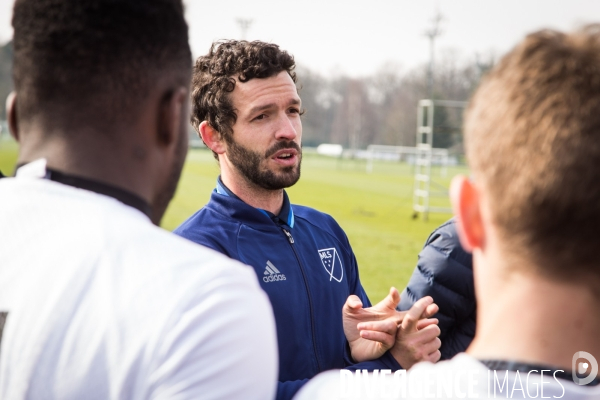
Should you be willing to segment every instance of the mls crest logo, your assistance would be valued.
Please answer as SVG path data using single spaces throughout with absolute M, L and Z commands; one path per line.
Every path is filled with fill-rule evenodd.
M 337 252 L 337 248 L 328 248 L 324 249 L 318 250 L 323 266 L 330 276 L 330 282 L 332 279 L 338 282 L 341 282 L 343 278 L 343 266 L 340 258 Z

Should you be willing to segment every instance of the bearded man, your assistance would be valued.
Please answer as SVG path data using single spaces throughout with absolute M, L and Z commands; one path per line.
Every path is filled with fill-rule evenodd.
M 279 350 L 279 374 L 278 399 L 291 398 L 304 383 L 319 372 L 333 368 L 390 369 L 408 368 L 419 360 L 436 361 L 440 358 L 437 320 L 424 318 L 438 310 L 430 297 L 417 302 L 411 312 L 416 318 L 409 330 L 397 327 L 404 314 L 394 311 L 400 296 L 394 288 L 386 299 L 374 307 L 362 308 L 371 305 L 358 277 L 357 262 L 345 233 L 331 216 L 310 208 L 291 204 L 284 189 L 295 184 L 300 176 L 302 122 L 301 100 L 297 90 L 294 58 L 274 44 L 261 42 L 227 41 L 213 44 L 209 53 L 196 61 L 192 85 L 192 123 L 219 163 L 221 173 L 209 203 L 176 229 L 174 233 L 221 252 L 255 268 L 263 289 L 269 296 L 276 320 Z M 356 322 L 377 320 L 388 329 L 374 326 L 370 333 L 359 335 Z

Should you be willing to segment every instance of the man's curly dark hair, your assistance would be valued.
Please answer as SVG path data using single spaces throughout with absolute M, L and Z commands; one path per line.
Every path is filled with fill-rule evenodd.
M 198 58 L 194 66 L 192 84 L 192 104 L 191 123 L 198 132 L 200 123 L 206 120 L 227 142 L 231 141 L 232 127 L 236 123 L 237 115 L 229 95 L 235 89 L 236 81 L 245 82 L 255 78 L 268 78 L 276 75 L 285 70 L 296 84 L 295 63 L 293 56 L 282 50 L 275 44 L 258 41 L 246 41 L 228 40 L 213 43 L 208 54 Z M 216 159 L 218 156 L 213 152 Z

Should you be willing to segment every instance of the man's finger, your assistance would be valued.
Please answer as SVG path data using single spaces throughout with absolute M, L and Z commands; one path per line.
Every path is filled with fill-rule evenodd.
M 421 330 L 430 325 L 437 324 L 439 323 L 439 320 L 436 318 L 426 318 L 428 319 L 423 319 L 418 321 L 417 324 L 417 329 L 420 330 Z
M 350 295 L 347 299 L 344 305 L 344 309 L 354 310 L 353 311 L 361 309 L 363 305 L 362 302 L 358 296 L 354 295 Z
M 425 354 L 429 355 L 436 352 L 436 351 L 440 349 L 441 345 L 441 343 L 440 339 L 436 337 L 431 341 L 422 345 L 422 352 Z
M 395 335 L 397 329 L 397 325 L 395 321 L 388 319 L 389 320 L 376 321 L 362 322 L 357 325 L 357 329 L 360 331 L 366 330 L 373 331 L 385 332 Z
M 417 329 L 421 329 L 426 326 L 432 323 L 437 323 L 440 321 L 436 318 L 431 318 L 431 316 L 436 314 L 438 310 L 438 306 L 436 304 L 432 304 L 426 308 L 426 310 L 417 324 Z M 399 326 L 402 323 L 403 319 L 407 312 L 408 311 L 396 311 L 395 316 L 391 318 L 393 318 Z M 421 321 L 430 321 L 421 327 Z
M 433 303 L 433 298 L 429 296 L 425 296 L 414 303 L 412 307 L 408 310 L 402 321 L 402 330 L 407 331 L 417 331 L 417 323 L 421 318 L 427 307 Z
M 387 296 L 373 307 L 374 309 L 379 310 L 383 310 L 388 309 L 395 310 L 397 306 L 400 301 L 400 295 L 398 291 L 395 287 L 391 287 Z
M 439 308 L 437 304 L 433 303 L 426 308 L 425 311 L 421 317 L 424 318 L 429 318 L 436 314 L 439 310 Z
M 393 335 L 386 333 L 378 331 L 362 330 L 360 333 L 361 338 L 370 340 L 372 341 L 381 343 L 386 350 L 394 346 L 395 340 L 395 334 Z
M 438 325 L 432 324 L 418 331 L 415 335 L 416 340 L 420 343 L 427 343 L 436 339 L 440 334 L 440 329 Z
M 441 352 L 438 350 L 435 351 L 435 352 L 427 356 L 427 361 L 434 363 L 435 363 L 440 360 L 441 356 Z

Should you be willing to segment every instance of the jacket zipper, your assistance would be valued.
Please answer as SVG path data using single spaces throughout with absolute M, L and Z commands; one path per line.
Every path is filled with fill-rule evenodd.
M 290 232 L 283 227 L 281 227 L 288 240 L 300 267 L 301 272 L 303 276 L 304 281 L 308 297 L 310 313 L 311 322 L 311 326 L 313 346 L 316 361 L 319 372 L 323 371 L 322 370 L 319 358 L 316 343 L 316 338 L 314 317 L 313 304 L 308 285 L 307 277 L 297 252 L 294 245 L 295 242 Z

